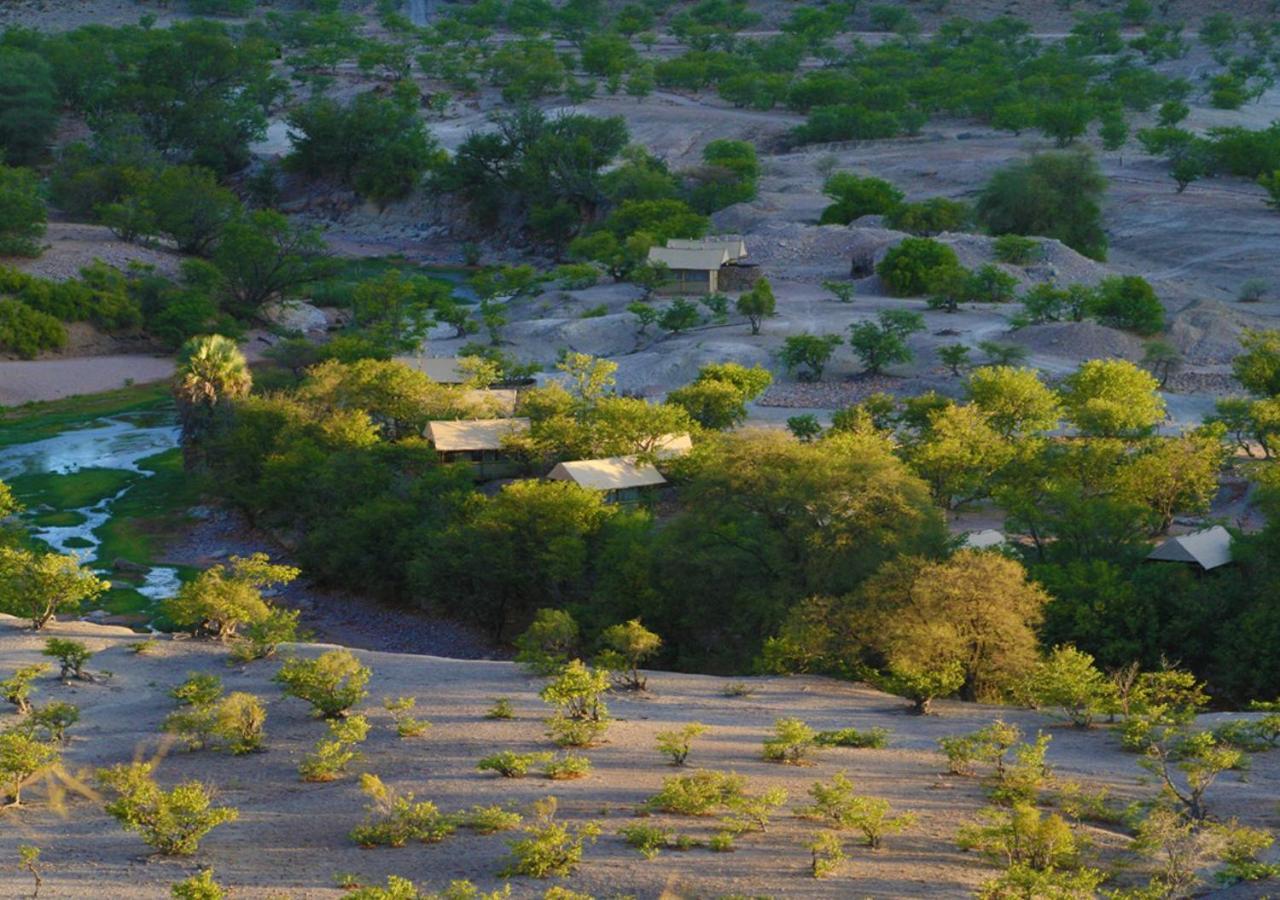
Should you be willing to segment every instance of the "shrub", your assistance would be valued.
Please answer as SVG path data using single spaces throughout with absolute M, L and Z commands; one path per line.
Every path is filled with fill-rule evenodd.
M 298 622 L 301 614 L 301 610 L 272 607 L 261 620 L 248 624 L 241 640 L 236 643 L 232 651 L 233 658 L 242 662 L 248 662 L 273 656 L 280 644 L 299 640 Z
M 21 790 L 35 777 L 57 765 L 60 759 L 60 753 L 56 746 L 39 740 L 27 728 L 13 728 L 0 732 L 0 795 L 12 806 L 21 806 Z
M 664 779 L 662 789 L 644 803 L 643 809 L 681 815 L 700 816 L 710 816 L 744 794 L 745 779 L 733 773 L 725 773 L 709 770 L 700 770 L 686 775 L 672 776 Z
M 1106 181 L 1093 158 L 1085 152 L 1055 152 L 1036 155 L 1025 161 L 1014 163 L 996 172 L 983 190 L 976 207 L 977 218 L 994 235 L 1012 234 L 1056 238 L 1079 252 L 1098 260 L 1105 260 L 1107 246 L 1106 237 L 1101 225 L 1100 199 L 1106 187 Z
M 1250 303 L 1259 302 L 1265 298 L 1270 290 L 1270 284 L 1263 278 L 1250 278 L 1241 284 L 1237 294 L 1238 301 Z
M 597 657 L 596 665 L 610 672 L 615 685 L 630 690 L 644 690 L 648 681 L 639 674 L 638 666 L 641 662 L 657 653 L 662 643 L 661 638 L 644 627 L 638 619 L 633 619 L 624 624 L 613 625 L 605 629 L 601 636 L 601 641 L 607 648 Z
M 996 259 L 1001 262 L 1016 265 L 1026 265 L 1036 260 L 1043 252 L 1043 248 L 1039 241 L 1032 238 L 1014 234 L 1004 234 L 994 240 L 993 251 Z
M 574 827 L 554 821 L 557 805 L 555 797 L 548 797 L 534 804 L 534 820 L 524 827 L 525 838 L 510 841 L 511 857 L 509 864 L 503 872 L 503 876 L 522 875 L 540 878 L 555 876 L 563 877 L 572 874 L 580 862 L 586 842 L 594 843 L 601 831 L 598 824 L 590 822 Z
M 530 768 L 537 764 L 549 762 L 552 758 L 552 754 L 544 752 L 540 753 L 518 753 L 511 751 L 503 751 L 482 759 L 478 762 L 476 768 L 480 771 L 493 771 L 506 778 L 521 778 L 526 776 Z
M 565 754 L 547 762 L 543 769 L 543 775 L 552 780 L 572 780 L 585 777 L 591 772 L 591 762 L 586 756 L 575 754 Z
M 275 676 L 275 680 L 283 685 L 285 693 L 310 703 L 316 714 L 329 719 L 346 715 L 351 708 L 367 696 L 365 688 L 372 673 L 348 650 L 332 650 L 312 660 L 293 658 L 286 660 Z
M 0 346 L 16 354 L 23 359 L 34 359 L 41 350 L 62 348 L 67 343 L 67 331 L 61 322 L 53 316 L 33 309 L 26 304 L 16 300 L 0 298 Z
M 1026 690 L 1037 706 L 1058 708 L 1077 728 L 1089 728 L 1096 714 L 1114 698 L 1115 686 L 1093 666 L 1093 656 L 1069 645 L 1054 647 L 1047 659 L 1038 665 L 1029 677 Z
M 728 830 L 736 834 L 752 831 L 765 832 L 769 821 L 774 811 L 786 802 L 788 795 L 783 788 L 775 788 L 758 795 L 742 793 L 729 799 L 726 804 L 726 814 L 722 821 Z
M 660 850 L 668 846 L 675 836 L 671 829 L 641 824 L 627 825 L 617 831 L 618 835 L 622 837 L 628 845 L 638 850 L 645 859 L 650 860 L 656 857 Z
M 94 654 L 82 643 L 66 639 L 52 638 L 46 641 L 42 654 L 56 659 L 60 667 L 60 679 L 65 682 L 73 679 L 92 682 L 96 679 L 84 670 L 84 666 Z
M 888 227 L 918 236 L 930 236 L 945 232 L 969 231 L 973 211 L 967 203 L 943 198 L 932 198 L 923 202 L 902 204 L 891 210 L 885 216 L 885 223 Z
M 32 681 L 48 669 L 46 664 L 36 664 L 17 669 L 11 677 L 0 681 L 0 695 L 7 702 L 15 706 L 18 713 L 24 715 L 31 711 L 30 694 Z
M 865 373 L 878 374 L 887 366 L 911 361 L 915 356 L 905 340 L 911 335 L 924 329 L 924 320 L 920 314 L 910 310 L 881 310 L 874 322 L 857 322 L 850 326 L 850 347 L 863 364 Z
M 951 248 L 928 238 L 909 237 L 904 239 L 888 251 L 875 270 L 892 295 L 897 297 L 922 296 L 932 291 L 940 273 L 944 271 L 960 269 L 959 259 Z
M 788 371 L 798 370 L 798 377 L 804 381 L 820 381 L 825 367 L 836 347 L 843 343 L 841 336 L 833 334 L 816 335 L 808 334 L 787 336 L 778 355 Z
M 835 202 L 824 209 L 819 224 L 840 224 L 845 225 L 862 216 L 888 213 L 900 204 L 904 197 L 903 193 L 887 181 L 872 177 L 861 177 L 847 172 L 833 173 L 825 180 L 823 192 Z
M 708 727 L 700 723 L 695 722 L 684 725 L 681 729 L 658 732 L 656 738 L 658 750 L 669 757 L 673 766 L 684 766 L 690 752 L 693 739 L 707 732 Z
M 535 674 L 543 676 L 554 674 L 568 661 L 579 645 L 580 635 L 578 624 L 569 612 L 553 609 L 539 609 L 528 629 L 515 640 L 517 650 L 516 661 L 525 665 Z
M 79 721 L 79 709 L 75 705 L 61 701 L 55 701 L 44 705 L 33 708 L 27 721 L 23 727 L 28 730 L 38 731 L 42 740 L 65 745 L 69 740 L 66 733 L 68 729 Z
M 412 839 L 427 843 L 437 843 L 454 832 L 455 826 L 449 818 L 440 813 L 434 804 L 426 801 L 415 802 L 413 793 L 398 794 L 390 790 L 376 775 L 366 773 L 361 776 L 361 790 L 370 798 L 365 821 L 351 832 L 352 841 L 364 847 L 386 846 L 402 847 Z
M 431 727 L 431 723 L 415 718 L 412 713 L 416 705 L 416 698 L 408 696 L 393 698 L 387 698 L 384 702 L 384 706 L 392 715 L 395 722 L 397 734 L 403 738 L 421 736 Z
M 343 720 L 331 720 L 326 723 L 330 731 L 330 738 L 318 741 L 312 753 L 308 754 L 299 765 L 299 773 L 303 781 L 314 782 L 327 782 L 337 780 L 346 774 L 346 767 L 361 757 L 360 752 L 351 749 L 365 740 L 369 729 L 367 718 L 357 715 Z
M 755 687 L 742 682 L 732 682 L 721 688 L 721 695 L 728 698 L 742 698 L 754 695 L 758 691 Z
M 602 736 L 608 725 L 609 713 L 602 696 L 609 688 L 608 672 L 591 669 L 578 660 L 573 660 L 562 671 L 559 676 L 540 692 L 541 699 L 555 708 L 555 714 L 547 720 L 550 737 L 560 746 L 589 746 Z
M 1210 732 L 1204 731 L 1185 734 L 1166 729 L 1159 739 L 1152 742 L 1140 764 L 1161 779 L 1165 794 L 1182 806 L 1187 816 L 1197 822 L 1208 816 L 1205 794 L 1222 772 L 1242 766 L 1246 755 L 1239 749 L 1221 744 Z
M 951 661 L 934 668 L 927 669 L 901 664 L 891 665 L 886 672 L 878 674 L 874 679 L 875 685 L 885 691 L 905 698 L 912 701 L 914 711 L 921 715 L 929 715 L 934 698 L 950 696 L 961 688 L 965 679 L 964 667 L 957 661 Z
M 77 556 L 49 553 L 40 553 L 0 546 L 0 610 L 29 620 L 33 630 L 41 630 L 57 613 L 77 610 L 82 602 L 93 599 L 107 589 L 108 584 L 81 565 Z M 0 300 L 0 338 L 4 331 L 3 312 L 11 303 Z
M 221 887 L 213 879 L 213 873 L 211 869 L 205 869 L 198 874 L 184 880 L 171 885 L 171 895 L 174 900 L 223 900 L 225 893 Z
M 1117 276 L 1104 279 L 1100 284 L 1088 311 L 1104 324 L 1148 336 L 1161 331 L 1165 325 L 1164 309 L 1150 284 L 1140 276 Z
M 523 817 L 518 813 L 499 806 L 484 806 L 476 805 L 466 812 L 457 816 L 458 825 L 483 835 L 512 830 L 519 827 Z
M 220 677 L 210 674 L 189 673 L 188 678 L 184 682 L 170 690 L 170 694 L 180 705 L 200 707 L 211 705 L 221 697 L 223 689 Z
M 514 712 L 513 707 L 509 698 L 503 697 L 493 698 L 493 704 L 486 713 L 486 718 L 500 720 L 505 720 L 514 718 Z
M 127 830 L 138 832 L 144 841 L 163 855 L 190 855 L 196 852 L 201 839 L 217 826 L 237 819 L 239 814 L 235 808 L 213 806 L 213 790 L 198 781 L 185 782 L 168 791 L 161 790 L 152 776 L 154 763 L 131 763 L 98 770 L 96 779 L 101 786 L 116 795 L 104 808 Z
M 879 727 L 874 727 L 866 731 L 860 731 L 851 727 L 839 730 L 818 732 L 815 740 L 818 746 L 880 749 L 887 746 L 890 732 L 886 729 Z
M 822 878 L 833 873 L 845 858 L 842 843 L 839 836 L 835 832 L 825 831 L 819 833 L 806 845 L 811 853 L 811 873 L 814 878 Z
M 914 814 L 907 813 L 896 817 L 889 817 L 891 809 L 889 802 L 879 798 L 859 796 L 854 791 L 853 784 L 844 773 L 837 773 L 829 786 L 817 781 L 811 787 L 809 793 L 814 800 L 813 804 L 796 810 L 796 814 L 806 818 L 822 820 L 827 827 L 839 830 L 850 829 L 861 831 L 867 846 L 873 850 L 882 847 L 884 835 L 897 833 L 910 826 L 915 820 Z
M 736 835 L 728 831 L 723 831 L 715 834 L 709 839 L 707 845 L 710 850 L 717 853 L 732 852 L 736 849 L 735 843 Z
M 36 176 L 29 170 L 0 165 L 0 256 L 39 256 L 42 250 L 40 243 L 45 234 L 47 215 L 45 205 L 39 194 Z
M 264 735 L 266 712 L 260 700 L 250 693 L 234 692 L 208 705 L 186 707 L 169 715 L 163 726 L 166 732 L 176 734 L 192 749 L 212 746 L 239 755 L 260 750 Z
M 231 557 L 229 564 L 213 566 L 182 586 L 175 596 L 163 604 L 165 614 L 174 624 L 195 634 L 205 633 L 223 641 L 235 637 L 239 628 L 268 621 L 272 608 L 261 595 L 264 589 L 289 583 L 298 577 L 299 570 L 293 567 L 271 564 L 266 554 L 256 553 L 247 558 Z
M 801 720 L 793 718 L 779 718 L 774 722 L 774 737 L 764 740 L 764 759 L 796 765 L 803 764 L 817 745 L 817 732 Z

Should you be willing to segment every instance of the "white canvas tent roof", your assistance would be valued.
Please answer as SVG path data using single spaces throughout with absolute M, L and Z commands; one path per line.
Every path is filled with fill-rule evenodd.
M 501 450 L 503 439 L 511 435 L 526 432 L 531 424 L 528 418 L 509 418 L 505 419 L 438 421 L 428 422 L 427 434 L 437 451 L 444 452 Z
M 460 359 L 452 357 L 397 356 L 393 360 L 424 374 L 434 382 L 453 385 L 465 383 L 468 377 L 460 366 Z
M 649 261 L 663 263 L 671 270 L 700 271 L 716 271 L 729 262 L 730 257 L 728 251 L 723 248 L 695 249 L 678 249 L 658 247 L 651 247 L 648 256 Z
M 967 533 L 964 537 L 964 546 L 970 549 L 987 549 L 1007 544 L 1007 537 L 1001 532 L 994 529 L 986 529 Z
M 664 435 L 658 438 L 654 445 L 654 452 L 659 459 L 668 459 L 686 455 L 691 451 L 693 446 L 690 434 L 686 433 L 673 433 Z
M 694 239 L 682 239 L 676 238 L 668 239 L 666 245 L 667 249 L 683 250 L 724 249 L 728 254 L 731 261 L 741 260 L 748 255 L 746 246 L 742 237 L 735 235 L 724 235 L 706 238 Z
M 633 457 L 613 457 L 601 459 L 563 462 L 556 465 L 547 476 L 551 480 L 571 481 L 585 488 L 607 491 L 653 486 L 665 484 L 666 480 L 653 465 L 638 463 Z
M 1229 563 L 1232 559 L 1230 546 L 1231 536 L 1227 529 L 1221 526 L 1213 527 L 1185 535 L 1170 538 L 1155 548 L 1147 557 L 1151 560 L 1188 563 L 1197 564 L 1207 571 Z

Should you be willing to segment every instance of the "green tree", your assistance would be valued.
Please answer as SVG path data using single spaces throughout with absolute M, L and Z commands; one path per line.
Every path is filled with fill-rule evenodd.
M 576 652 L 581 638 L 578 623 L 568 611 L 545 608 L 537 611 L 529 627 L 514 642 L 517 649 L 516 661 L 528 666 L 534 674 L 545 676 L 551 675 L 568 662 L 572 654 Z
M 1103 279 L 1088 307 L 1088 312 L 1106 325 L 1132 331 L 1144 336 L 1155 334 L 1164 328 L 1164 309 L 1150 284 L 1141 276 L 1116 276 Z
M 750 290 L 741 294 L 736 302 L 736 306 L 739 313 L 747 317 L 750 323 L 752 335 L 759 333 L 763 319 L 774 315 L 776 310 L 776 300 L 770 284 L 767 278 L 761 277 Z
M 632 619 L 625 623 L 608 627 L 601 633 L 600 640 L 605 648 L 597 658 L 596 665 L 609 671 L 622 673 L 622 677 L 614 680 L 624 687 L 633 690 L 645 690 L 647 682 L 639 673 L 640 662 L 653 656 L 660 650 L 662 642 L 659 636 L 642 625 L 639 619 Z
M 207 253 L 221 236 L 224 228 L 240 215 L 240 205 L 233 192 L 219 186 L 213 172 L 200 167 L 172 166 L 164 169 L 144 182 L 138 198 L 147 211 L 156 233 L 171 239 L 182 253 L 200 254 Z
M 1235 377 L 1245 389 L 1256 395 L 1270 397 L 1280 395 L 1280 330 L 1267 330 L 1247 328 L 1242 331 L 1240 342 L 1244 352 L 1233 359 L 1232 367 Z
M 905 195 L 890 183 L 879 178 L 858 176 L 848 172 L 837 172 L 828 177 L 824 183 L 823 192 L 834 202 L 825 208 L 820 219 L 820 224 L 847 224 L 863 216 L 889 213 L 903 201 Z
M 876 322 L 864 321 L 850 325 L 850 347 L 863 363 L 865 373 L 876 374 L 882 372 L 886 366 L 908 362 L 915 357 L 906 342 L 909 335 L 924 329 L 923 317 L 918 313 L 905 310 L 886 310 L 879 313 Z
M 799 370 L 799 379 L 807 381 L 820 381 L 825 367 L 836 347 L 843 343 L 843 339 L 838 335 L 829 334 L 821 335 L 802 334 L 787 336 L 779 353 L 779 358 L 789 371 Z
M 76 611 L 82 602 L 91 601 L 106 590 L 109 585 L 80 564 L 78 557 L 51 553 L 38 553 L 23 549 L 0 547 L 0 610 L 29 620 L 33 629 L 40 630 L 58 613 Z
M 895 297 L 922 296 L 932 291 L 942 275 L 962 270 L 954 250 L 929 238 L 910 237 L 904 239 L 888 251 L 876 268 L 876 272 Z
M 971 353 L 971 348 L 963 344 L 952 344 L 939 348 L 938 352 L 939 360 L 948 367 L 954 377 L 959 377 L 963 368 L 969 365 Z
M 203 571 L 194 579 L 183 584 L 175 596 L 164 602 L 162 611 L 173 624 L 199 632 L 206 632 L 223 642 L 235 637 L 238 628 L 265 623 L 273 610 L 261 593 L 266 589 L 285 585 L 295 580 L 300 573 L 298 568 L 270 563 L 266 553 L 255 553 L 248 557 L 232 556 L 228 564 L 219 564 Z
M 57 126 L 57 103 L 55 83 L 49 61 L 38 54 L 13 45 L 0 48 L 0 159 L 12 165 L 24 165 L 38 162 L 46 155 Z M 0 208 L 5 204 L 6 200 L 0 200 Z
M 1158 383 L 1149 373 L 1126 361 L 1117 359 L 1105 360 L 1099 359 L 1085 362 L 1063 382 L 1062 404 L 1070 422 L 1086 436 L 1132 438 L 1147 435 L 1165 417 L 1165 402 L 1158 392 Z
M 975 369 L 970 375 L 966 388 L 969 399 L 986 414 L 992 427 L 1005 438 L 1023 438 L 1042 434 L 1056 428 L 1061 414 L 1061 406 L 1057 395 L 1041 381 L 1038 371 L 1028 368 L 1016 368 L 1004 366 L 989 366 Z
M 993 235 L 1013 234 L 1056 238 L 1079 252 L 1096 259 L 1105 259 L 1107 243 L 1101 224 L 1100 200 L 1107 184 L 1093 158 L 1085 152 L 1059 152 L 1040 154 L 1001 169 L 989 181 L 981 193 L 976 208 L 978 219 Z
M 212 261 L 222 275 L 224 289 L 230 300 L 231 311 L 241 315 L 252 315 L 269 299 L 288 296 L 320 275 L 325 267 L 320 258 L 325 246 L 317 231 L 293 225 L 280 213 L 270 210 L 259 210 L 226 226 L 212 256 Z
M 1076 727 L 1087 728 L 1091 726 L 1097 714 L 1109 705 L 1115 694 L 1114 684 L 1094 666 L 1094 657 L 1069 645 L 1061 645 L 1053 648 L 1047 657 L 1029 675 L 1025 690 L 1038 707 L 1050 707 L 1060 710 Z
M 0 164 L 0 256 L 38 256 L 42 249 L 40 243 L 45 234 L 47 214 L 44 203 L 38 192 L 36 178 L 30 170 L 11 168 Z
M 746 367 L 736 363 L 720 363 L 703 366 L 695 381 L 668 394 L 668 402 L 686 410 L 692 419 L 705 428 L 723 430 L 743 423 L 747 414 L 745 403 L 761 395 L 772 383 L 772 375 L 760 366 Z

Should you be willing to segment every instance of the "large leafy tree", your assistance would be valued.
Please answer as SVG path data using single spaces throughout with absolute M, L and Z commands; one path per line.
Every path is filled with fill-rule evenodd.
M 290 223 L 285 216 L 273 210 L 260 210 L 227 225 L 212 256 L 212 261 L 222 275 L 223 288 L 233 312 L 250 316 L 269 300 L 289 295 L 320 275 L 328 265 L 322 257 L 324 243 L 316 231 Z
M 38 54 L 11 47 L 2 47 L 0 53 L 0 159 L 12 165 L 24 165 L 38 162 L 46 154 L 57 124 L 55 87 L 49 63 Z
M 1101 198 L 1106 188 L 1106 181 L 1092 156 L 1084 152 L 1055 152 L 1036 155 L 1027 160 L 1009 165 L 995 173 L 981 193 L 976 208 L 978 219 L 994 234 L 1015 234 L 1056 238 L 1079 252 L 1099 260 L 1106 258 L 1107 242 L 1101 223 Z
M 40 630 L 58 613 L 77 610 L 82 602 L 91 600 L 106 590 L 109 585 L 80 564 L 76 557 L 51 553 L 40 553 L 14 548 L 0 548 L 0 610 L 29 620 L 33 629 Z
M 1129 362 L 1117 359 L 1086 361 L 1064 381 L 1062 401 L 1068 418 L 1082 434 L 1092 436 L 1122 438 L 1133 438 L 1149 434 L 1165 415 L 1165 403 L 1158 391 L 1158 382 L 1151 374 Z

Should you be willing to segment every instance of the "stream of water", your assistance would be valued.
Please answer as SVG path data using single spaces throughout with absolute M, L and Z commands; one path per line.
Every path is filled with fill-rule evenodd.
M 83 428 L 76 428 L 43 440 L 0 448 L 0 480 L 34 474 L 66 475 L 87 469 L 102 469 L 132 472 L 147 478 L 152 474 L 138 465 L 141 461 L 178 446 L 179 431 L 170 420 L 149 416 L 103 418 Z M 97 559 L 102 540 L 97 533 L 112 517 L 114 504 L 132 488 L 131 484 L 111 496 L 73 511 L 74 524 L 45 525 L 32 523 L 31 534 L 56 552 L 74 555 L 104 576 L 112 574 L 106 568 L 112 561 Z M 152 601 L 171 596 L 180 584 L 178 571 L 171 567 L 155 566 L 149 568 L 133 589 Z

